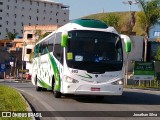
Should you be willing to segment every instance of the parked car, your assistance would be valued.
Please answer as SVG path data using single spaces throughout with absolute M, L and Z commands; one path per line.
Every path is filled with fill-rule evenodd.
M 28 73 L 27 72 L 25 76 L 26 80 L 31 80 L 31 75 Z

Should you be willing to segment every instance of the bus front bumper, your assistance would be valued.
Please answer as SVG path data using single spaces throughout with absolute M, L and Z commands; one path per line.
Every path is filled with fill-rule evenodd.
M 65 86 L 65 89 L 64 94 L 68 94 L 83 95 L 122 95 L 123 91 L 123 85 L 110 85 L 112 84 L 108 85 L 104 84 L 96 85 L 90 85 L 84 84 L 86 85 L 81 85 L 77 86 L 77 85 L 72 84 L 70 85 Z

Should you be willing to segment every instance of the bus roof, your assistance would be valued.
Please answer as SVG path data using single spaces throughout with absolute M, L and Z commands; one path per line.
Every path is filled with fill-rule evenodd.
M 99 20 L 91 19 L 77 19 L 72 21 L 69 23 L 74 23 L 84 27 L 94 28 L 98 28 L 105 29 L 109 27 L 103 22 Z

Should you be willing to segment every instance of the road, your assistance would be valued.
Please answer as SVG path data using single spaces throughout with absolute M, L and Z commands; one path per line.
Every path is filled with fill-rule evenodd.
M 2 82 L 1 80 L 0 84 L 3 84 L 8 85 L 14 87 L 21 92 L 26 99 L 29 103 L 30 104 L 33 111 L 49 111 L 43 114 L 47 113 L 46 118 L 42 117 L 43 118 L 36 118 L 41 120 L 45 119 L 60 120 L 101 120 L 117 120 L 117 116 L 119 120 L 159 120 L 160 118 L 160 117 L 131 117 L 134 113 L 139 114 L 144 113 L 145 115 L 145 110 L 147 114 L 152 113 L 156 114 L 156 111 L 160 111 L 160 91 L 145 90 L 133 89 L 124 89 L 124 91 L 123 96 L 105 96 L 104 100 L 98 100 L 94 97 L 78 96 L 66 96 L 59 99 L 54 98 L 52 92 L 48 91 L 44 91 L 38 92 L 36 91 L 34 86 L 29 82 L 25 83 L 7 82 Z M 98 112 L 93 112 L 85 113 L 85 111 L 100 111 Z M 63 111 L 65 112 L 60 112 L 55 115 L 56 111 Z M 74 112 L 69 112 L 65 113 L 67 111 L 72 111 Z M 75 111 L 82 111 L 76 113 Z M 59 117 L 59 115 L 61 115 L 64 117 Z M 105 115 L 109 116 L 111 117 L 105 117 Z M 111 111 L 109 112 L 103 112 L 105 111 Z M 158 112 L 158 115 L 160 115 L 160 112 Z M 132 111 L 131 113 L 128 111 Z M 73 117 L 72 113 L 74 113 Z M 102 117 L 98 117 L 101 116 L 102 114 Z M 48 112 L 51 111 L 53 112 Z M 88 115 L 89 117 L 86 116 Z

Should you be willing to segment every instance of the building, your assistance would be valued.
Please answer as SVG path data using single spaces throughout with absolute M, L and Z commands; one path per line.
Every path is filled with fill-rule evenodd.
M 60 3 L 55 2 L 51 0 L 0 0 L 0 40 L 2 39 L 6 39 L 7 37 L 7 32 L 16 33 L 18 33 L 18 36 L 22 37 L 23 35 L 23 29 L 24 25 L 29 25 L 27 26 L 36 25 L 47 25 L 51 24 L 62 25 L 66 24 L 69 20 L 69 7 Z
M 23 44 L 22 57 L 22 61 L 23 61 L 25 66 L 24 67 L 23 69 L 25 69 L 29 70 L 30 75 L 32 71 L 31 70 L 31 56 L 34 51 L 34 47 L 37 41 L 41 39 L 38 38 L 46 33 L 48 33 L 48 34 L 56 30 L 61 26 L 59 25 L 35 25 L 31 26 L 24 26 Z M 39 34 L 36 33 L 39 32 Z
M 156 25 L 151 28 L 149 35 L 151 39 L 156 38 L 160 38 L 160 19 L 159 21 Z

